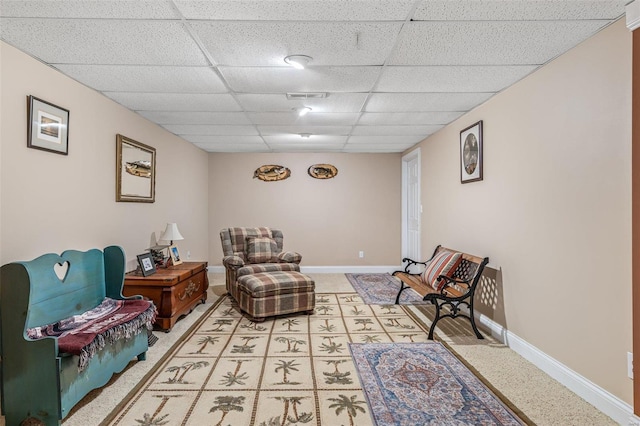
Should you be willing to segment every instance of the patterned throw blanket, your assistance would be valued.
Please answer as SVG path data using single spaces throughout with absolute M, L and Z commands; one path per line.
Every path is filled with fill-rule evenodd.
M 73 316 L 62 320 L 55 323 L 28 329 L 27 333 L 28 337 L 35 340 L 47 337 L 58 337 L 58 347 L 60 353 L 67 353 L 79 356 L 78 370 L 83 371 L 93 356 L 107 345 L 124 338 L 129 338 L 137 334 L 144 329 L 151 329 L 157 313 L 155 305 L 151 301 L 143 300 L 116 300 L 106 297 L 101 304 L 95 308 L 80 315 Z

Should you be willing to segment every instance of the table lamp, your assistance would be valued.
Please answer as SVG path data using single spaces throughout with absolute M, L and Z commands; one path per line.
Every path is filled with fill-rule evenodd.
M 165 245 L 157 244 L 149 249 L 155 261 L 157 266 L 167 267 L 170 263 L 166 260 L 170 258 L 170 253 L 169 255 L 168 250 L 173 244 L 173 240 L 183 240 L 184 238 L 179 231 L 176 223 L 167 223 L 167 225 L 159 240 L 166 241 L 170 241 L 170 245 Z M 164 250 L 167 248 L 167 253 L 165 257 Z
M 179 231 L 176 223 L 167 223 L 166 228 L 162 235 L 161 235 L 159 240 L 170 241 L 170 245 L 173 245 L 173 240 L 183 240 L 184 238 Z

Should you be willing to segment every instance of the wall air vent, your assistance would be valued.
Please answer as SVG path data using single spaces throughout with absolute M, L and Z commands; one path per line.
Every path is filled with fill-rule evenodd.
M 286 93 L 286 95 L 287 99 L 291 100 L 295 100 L 318 99 L 325 98 L 329 95 L 328 94 L 327 92 L 313 92 L 309 93 Z

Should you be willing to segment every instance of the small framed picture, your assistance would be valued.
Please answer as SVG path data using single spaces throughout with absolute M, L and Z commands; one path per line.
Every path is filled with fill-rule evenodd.
M 460 158 L 461 184 L 477 181 L 481 181 L 483 177 L 483 121 L 478 122 L 466 128 L 460 132 Z
M 156 271 L 155 263 L 153 257 L 151 253 L 146 253 L 137 255 L 138 262 L 143 276 L 148 276 L 154 274 Z
M 27 145 L 28 147 L 56 153 L 68 156 L 69 111 L 33 96 L 28 96 L 28 133 Z
M 169 246 L 169 250 L 173 266 L 174 265 L 178 265 L 183 263 L 183 262 L 180 256 L 177 246 L 173 245 Z

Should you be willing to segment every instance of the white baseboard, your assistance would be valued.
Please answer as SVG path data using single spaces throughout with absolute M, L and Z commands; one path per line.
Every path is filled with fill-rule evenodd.
M 399 266 L 301 266 L 301 272 L 308 273 L 391 273 L 402 268 Z
M 306 273 L 391 273 L 394 271 L 403 269 L 399 266 L 301 266 L 301 272 Z M 215 273 L 224 273 L 225 270 L 223 266 L 208 266 L 208 272 Z
M 484 315 L 479 315 L 477 320 L 491 331 L 492 336 L 500 340 L 517 353 L 582 398 L 610 417 L 619 424 L 640 425 L 639 419 L 634 420 L 633 408 L 628 404 L 546 354 Z

